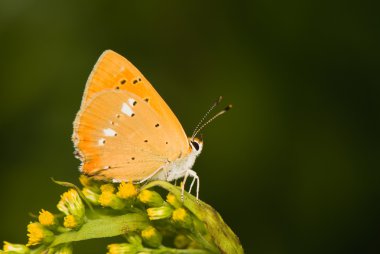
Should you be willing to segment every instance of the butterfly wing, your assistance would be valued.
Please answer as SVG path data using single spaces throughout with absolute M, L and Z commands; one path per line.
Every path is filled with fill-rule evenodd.
M 81 171 L 97 178 L 124 181 L 138 181 L 148 178 L 161 168 L 177 158 L 189 154 L 189 146 L 187 138 L 183 129 L 177 118 L 164 101 L 138 70 L 123 57 L 112 51 L 106 51 L 99 59 L 87 83 L 81 107 L 74 123 L 74 129 L 73 140 L 78 154 L 82 162 Z

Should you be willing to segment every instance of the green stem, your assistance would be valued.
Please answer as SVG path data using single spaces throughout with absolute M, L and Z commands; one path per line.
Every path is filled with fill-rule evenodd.
M 162 247 L 156 250 L 154 250 L 145 248 L 141 251 L 146 251 L 147 253 L 158 254 L 211 254 L 213 253 L 206 250 L 194 249 L 174 249 L 172 248 Z
M 238 238 L 234 233 L 223 220 L 217 211 L 207 204 L 197 199 L 189 193 L 185 192 L 184 195 L 183 205 L 193 213 L 199 220 L 203 222 L 208 232 L 211 236 L 213 241 L 212 241 L 220 252 L 221 253 L 230 253 L 243 254 L 244 252 L 242 247 Z M 143 189 L 151 188 L 155 186 L 159 186 L 165 189 L 175 195 L 178 200 L 181 200 L 181 188 L 173 185 L 165 181 L 153 181 L 143 186 Z M 210 250 L 214 252 L 211 248 Z
M 30 252 L 30 254 L 39 254 L 46 250 L 47 248 L 46 246 L 42 245 L 35 249 L 31 249 Z

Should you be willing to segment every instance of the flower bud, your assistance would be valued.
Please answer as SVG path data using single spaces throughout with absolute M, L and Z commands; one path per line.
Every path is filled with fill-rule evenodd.
M 82 192 L 86 199 L 91 203 L 95 205 L 99 205 L 99 204 L 98 200 L 100 195 L 96 192 L 95 193 L 92 189 L 85 187 L 82 190 Z
M 173 210 L 170 206 L 166 205 L 159 207 L 148 208 L 147 211 L 147 213 L 149 217 L 150 220 L 158 220 L 168 218 L 172 215 Z
M 72 248 L 72 246 L 70 245 L 64 245 L 59 247 L 55 249 L 54 250 L 54 254 L 71 254 L 73 253 Z
M 26 245 L 18 244 L 14 244 L 4 241 L 4 244 L 3 249 L 5 253 L 23 254 L 28 254 L 30 252 L 28 247 L 24 246 Z M 1 250 L 0 253 L 2 253 Z
M 136 254 L 139 248 L 132 244 L 124 243 L 120 243 L 122 244 L 111 244 L 107 246 L 108 250 L 107 254 Z
M 183 249 L 187 247 L 190 243 L 190 239 L 184 235 L 182 234 L 178 235 L 177 235 L 174 240 L 174 245 L 176 248 Z
M 98 193 L 100 192 L 99 183 L 88 177 L 84 175 L 81 175 L 79 178 L 79 180 L 83 186 L 89 189 L 90 189 L 95 192 Z
M 74 229 L 78 228 L 82 223 L 83 222 L 79 219 L 78 219 L 73 215 L 70 214 L 64 217 L 64 222 L 63 224 L 65 228 Z
M 107 192 L 114 193 L 115 189 L 114 185 L 109 183 L 108 184 L 104 184 L 100 186 L 101 192 L 104 193 L 102 192 Z
M 160 246 L 162 241 L 162 236 L 154 227 L 150 226 L 149 227 L 141 231 L 141 235 L 144 241 L 147 245 L 151 247 L 156 248 Z
M 173 211 L 172 216 L 173 221 L 177 223 L 183 227 L 186 228 L 190 228 L 192 225 L 192 221 L 191 217 L 187 211 L 183 208 L 178 208 Z
M 176 208 L 178 208 L 182 206 L 182 202 L 179 201 L 174 194 L 170 193 L 169 192 L 166 198 L 166 201 L 171 205 Z
M 83 203 L 78 193 L 75 189 L 70 189 L 70 190 L 61 195 L 61 199 L 58 204 L 57 208 L 66 215 L 72 214 L 73 215 L 79 219 L 83 219 L 85 212 L 85 208 Z
M 113 193 L 108 191 L 105 191 L 100 195 L 98 200 L 101 205 L 105 207 L 111 207 L 112 209 L 119 210 L 124 208 L 125 207 L 125 203 Z
M 138 196 L 138 199 L 143 203 L 151 207 L 158 207 L 163 205 L 164 201 L 160 195 L 157 192 L 148 190 L 142 190 Z
M 142 246 L 142 240 L 140 236 L 136 233 L 130 233 L 132 234 L 128 234 L 126 237 L 129 243 L 130 243 L 137 246 Z

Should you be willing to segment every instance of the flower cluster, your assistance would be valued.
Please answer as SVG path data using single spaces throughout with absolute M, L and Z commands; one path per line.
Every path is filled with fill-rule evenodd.
M 85 217 L 85 208 L 81 198 L 75 189 L 71 189 L 61 195 L 61 198 L 57 205 L 58 210 L 63 213 L 64 217 L 60 214 L 54 214 L 42 208 L 38 216 L 38 221 L 30 222 L 27 226 L 27 232 L 28 241 L 26 245 L 18 244 L 14 244 L 4 241 L 3 250 L 0 250 L 0 253 L 13 253 L 22 254 L 33 253 L 32 247 L 39 245 L 44 246 L 49 246 L 54 241 L 56 236 L 63 232 L 65 232 L 79 228 L 84 223 Z M 69 254 L 73 252 L 70 244 L 62 244 L 62 245 L 49 248 L 49 253 Z
M 215 241 L 218 237 L 216 233 L 222 229 L 228 233 L 230 229 L 226 226 L 217 213 L 204 203 L 202 204 L 188 193 L 185 200 L 179 200 L 181 189 L 166 182 L 155 181 L 141 187 L 130 182 L 115 184 L 98 182 L 81 175 L 80 180 L 83 188 L 79 188 L 72 184 L 61 182 L 57 183 L 70 188 L 62 194 L 57 205 L 58 213 L 53 213 L 43 209 L 39 212 L 38 221 L 32 221 L 27 227 L 28 242 L 24 245 L 5 242 L 3 248 L 0 253 L 33 254 L 33 253 L 68 254 L 73 252 L 72 248 L 73 242 L 97 238 L 123 236 L 126 240 L 108 245 L 108 254 L 167 253 L 233 253 L 223 251 L 225 247 L 219 244 L 219 240 Z M 243 253 L 238 240 L 235 244 L 239 253 Z M 215 228 L 215 232 L 209 225 L 218 224 L 221 228 Z M 237 238 L 232 232 L 231 236 Z

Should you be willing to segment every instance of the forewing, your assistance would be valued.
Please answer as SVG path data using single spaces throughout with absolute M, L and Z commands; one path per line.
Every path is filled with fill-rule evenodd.
M 76 148 L 82 161 L 81 172 L 99 179 L 104 179 L 122 181 L 139 181 L 148 178 L 161 168 L 182 155 L 186 151 L 182 150 L 177 141 L 173 136 L 171 122 L 166 121 L 149 103 L 142 98 L 128 91 L 121 91 L 108 90 L 99 93 L 89 100 L 86 106 L 78 116 L 75 126 Z
M 97 93 L 107 90 L 112 90 L 127 91 L 148 102 L 150 107 L 160 116 L 161 120 L 167 122 L 167 128 L 175 140 L 177 140 L 177 146 L 182 150 L 187 149 L 188 145 L 187 137 L 179 121 L 169 107 L 149 82 L 135 66 L 122 56 L 111 50 L 106 50 L 99 58 L 86 84 L 86 86 L 79 115 L 80 115 L 86 106 Z M 76 137 L 74 132 L 74 143 Z

